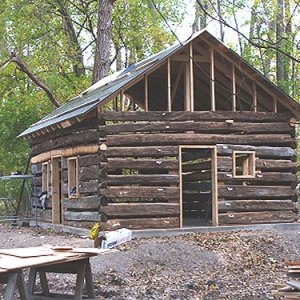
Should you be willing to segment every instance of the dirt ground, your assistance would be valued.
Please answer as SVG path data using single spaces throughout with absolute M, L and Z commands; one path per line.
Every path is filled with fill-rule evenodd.
M 275 299 L 271 292 L 277 284 L 283 284 L 287 280 L 285 265 L 285 260 L 300 260 L 300 234 L 299 230 L 271 231 L 246 231 L 184 234 L 170 237 L 137 239 L 118 247 L 118 252 L 92 258 L 91 261 L 97 297 L 103 299 L 203 299 L 209 300 L 230 299 Z M 93 245 L 92 241 L 74 236 L 54 233 L 53 231 L 31 228 L 14 228 L 0 224 L 0 248 L 9 248 L 48 245 L 70 245 L 78 247 L 88 247 Z M 51 291 L 72 291 L 76 278 L 72 275 L 53 275 L 49 276 Z

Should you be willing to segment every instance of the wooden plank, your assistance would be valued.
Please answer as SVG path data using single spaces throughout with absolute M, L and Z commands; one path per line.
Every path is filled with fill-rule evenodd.
M 177 156 L 179 152 L 179 150 L 178 146 L 151 146 L 147 147 L 108 147 L 106 155 L 108 156 L 106 157 L 152 157 Z
M 106 206 L 100 207 L 100 213 L 104 213 L 110 218 L 138 217 L 142 217 L 142 216 L 146 217 L 153 216 L 151 217 L 174 216 L 179 215 L 179 203 L 119 203 L 117 204 L 109 204 Z
M 118 185 L 138 184 L 145 185 L 157 185 L 174 184 L 178 184 L 179 180 L 179 176 L 177 175 L 159 174 L 155 174 L 147 175 L 140 174 L 136 175 L 108 175 L 106 181 L 108 185 L 113 185 L 111 186 Z
M 210 87 L 211 105 L 211 111 L 215 111 L 216 109 L 215 92 L 215 74 L 214 57 L 214 52 L 213 48 L 210 48 Z
M 288 223 L 296 221 L 298 218 L 297 214 L 291 211 L 264 211 L 260 212 L 250 212 L 228 213 L 223 213 L 219 214 L 219 220 L 220 224 L 224 225 L 235 224 L 256 224 L 279 223 Z
M 52 156 L 59 156 L 68 157 L 80 155 L 91 154 L 97 153 L 98 151 L 99 146 L 97 145 L 89 145 L 87 146 L 76 146 L 71 148 L 63 149 L 57 149 L 45 152 L 35 156 L 31 158 L 31 163 L 34 164 L 39 163 L 50 160 Z
M 132 229 L 144 229 L 151 228 L 149 229 L 164 228 L 178 228 L 179 226 L 179 217 L 167 217 L 163 218 L 147 218 L 125 219 L 117 219 L 109 220 L 105 223 L 103 223 L 103 226 L 105 230 L 114 230 L 125 227 L 125 228 Z
M 253 80 L 252 84 L 252 88 L 253 92 L 252 91 L 253 95 L 253 111 L 256 112 L 257 112 L 257 88 L 255 83 Z
M 285 210 L 294 211 L 296 207 L 294 202 L 291 201 L 293 200 L 229 200 L 225 201 L 221 201 L 217 204 L 219 204 L 219 212 L 223 213 L 224 212 L 228 212 L 232 211 L 236 212 L 243 211 L 245 212 L 250 211 L 277 211 L 277 210 L 281 211 Z
M 85 212 L 79 211 L 81 212 L 69 211 L 64 211 L 64 219 L 67 221 L 73 221 L 92 222 L 99 222 L 100 220 L 100 214 L 97 212 Z
M 213 112 L 207 111 L 200 111 L 190 112 L 186 111 L 182 112 L 177 111 L 170 112 L 162 111 L 140 112 L 115 112 L 111 111 L 101 115 L 106 121 L 224 121 L 228 119 L 233 119 L 236 123 L 237 121 L 250 122 L 288 122 L 292 114 L 285 113 L 263 112 L 258 112 L 244 111 L 237 114 L 235 112 L 225 111 L 217 111 Z
M 223 121 L 213 121 L 209 122 L 205 121 L 190 122 L 186 121 L 178 122 L 177 121 L 171 122 L 168 121 L 164 122 L 148 122 L 126 123 L 112 124 L 103 126 L 99 126 L 100 131 L 105 129 L 108 135 L 114 134 L 118 134 L 127 132 L 141 132 L 139 133 L 148 132 L 178 132 L 193 131 L 201 133 L 241 133 L 245 134 L 252 133 L 291 133 L 293 129 L 287 122 L 273 122 L 263 123 L 243 122 L 239 122 L 227 123 Z
M 236 135 L 206 134 L 184 133 L 174 134 L 164 134 L 127 134 L 116 136 L 107 135 L 107 144 L 110 146 L 127 146 L 164 145 L 178 145 L 182 144 L 191 145 L 207 145 L 221 143 L 226 143 L 247 144 L 251 143 L 253 145 L 271 145 L 286 146 L 291 144 L 293 140 L 290 135 L 285 134 L 281 134 L 245 135 Z
M 256 157 L 267 158 L 288 158 L 288 159 L 292 158 L 296 156 L 296 151 L 290 147 L 279 147 L 263 146 L 241 145 L 219 144 L 217 146 L 218 155 L 232 155 L 233 150 L 246 151 L 255 151 L 256 155 Z
M 167 61 L 167 97 L 168 107 L 168 111 L 171 112 L 172 110 L 171 92 L 171 69 L 170 58 L 168 58 Z
M 149 91 L 148 84 L 148 76 L 146 73 L 144 76 L 144 87 L 145 103 L 145 111 L 148 112 L 149 110 L 149 98 L 148 94 L 149 96 L 148 91 Z
M 291 199 L 295 194 L 295 190 L 288 186 L 243 186 L 228 185 L 220 186 L 218 188 L 219 198 L 238 199 Z
M 86 210 L 90 211 L 94 210 L 98 210 L 100 203 L 100 198 L 97 196 L 85 196 L 87 197 L 82 197 L 78 199 L 64 199 L 64 208 L 68 210 L 81 211 L 86 211 Z
M 175 198 L 179 197 L 179 188 L 175 187 L 148 187 L 150 186 L 143 187 L 140 186 L 136 187 L 122 187 L 121 189 L 118 187 L 108 187 L 107 189 L 101 190 L 101 194 L 106 196 L 109 197 L 128 198 L 132 197 L 139 198 L 157 198 L 164 199 Z
M 211 169 L 212 175 L 212 187 L 211 191 L 212 195 L 212 222 L 213 226 L 218 226 L 219 224 L 218 204 L 218 191 L 217 172 L 217 148 L 215 147 L 212 152 L 212 165 Z
M 236 78 L 235 67 L 236 66 L 232 65 L 232 81 L 231 79 L 232 83 L 232 111 L 235 112 L 236 110 Z
M 189 47 L 189 69 L 190 75 L 189 74 L 190 83 L 190 109 L 193 113 L 194 109 L 194 77 L 193 60 L 193 44 L 194 43 L 190 42 Z
M 172 159 L 152 159 L 154 160 L 138 159 L 133 160 L 131 159 L 122 159 L 110 158 L 107 163 L 102 162 L 101 166 L 105 168 L 107 168 L 107 170 L 124 169 L 178 169 L 178 160 Z
M 184 110 L 187 111 L 191 111 L 191 107 L 190 106 L 191 102 L 190 101 L 191 96 L 190 83 L 190 77 L 189 62 L 185 63 L 184 81 Z
M 60 224 L 61 222 L 61 213 L 60 209 L 61 199 L 61 185 L 60 172 L 61 174 L 60 165 L 61 157 L 55 157 L 51 159 L 51 176 L 52 196 L 52 223 L 55 224 Z

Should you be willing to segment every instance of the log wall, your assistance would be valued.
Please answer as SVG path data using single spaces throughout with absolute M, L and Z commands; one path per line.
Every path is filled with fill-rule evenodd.
M 98 153 L 94 153 L 88 154 L 84 153 L 77 156 L 78 158 L 78 166 L 79 170 L 78 174 L 79 194 L 79 198 L 68 198 L 68 180 L 67 157 L 62 156 L 62 179 L 63 195 L 61 204 L 62 224 L 80 227 L 91 227 L 95 222 L 99 222 L 100 218 L 99 212 L 98 181 L 99 159 Z M 82 146 L 98 146 L 98 140 L 97 119 L 89 119 L 89 120 L 68 128 L 60 130 L 48 136 L 42 136 L 31 141 L 32 156 L 39 155 L 51 150 L 62 151 Z M 49 193 L 46 203 L 46 210 L 43 210 L 40 202 L 38 202 L 37 213 L 39 221 L 48 222 L 52 222 L 52 197 Z M 34 165 L 38 171 L 36 175 L 36 191 L 33 193 L 39 196 L 42 191 L 42 161 Z M 47 160 L 50 168 L 51 160 Z
M 296 178 L 295 171 L 295 129 L 289 122 L 291 116 L 284 114 L 253 112 L 105 112 L 99 120 L 100 142 L 103 146 L 101 167 L 99 177 L 100 211 L 108 229 L 126 226 L 134 228 L 162 227 L 166 228 L 179 226 L 179 201 L 180 197 L 179 180 L 179 145 L 217 145 L 219 225 L 282 222 L 293 222 L 297 217 L 294 203 Z M 247 151 L 256 151 L 256 174 L 252 179 L 232 178 L 232 150 Z M 190 182 L 212 178 L 210 172 L 199 172 L 195 169 L 184 178 Z

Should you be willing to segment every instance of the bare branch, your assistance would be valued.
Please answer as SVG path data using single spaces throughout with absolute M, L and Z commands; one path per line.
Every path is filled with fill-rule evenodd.
M 60 103 L 59 102 L 54 95 L 49 87 L 41 81 L 41 79 L 33 73 L 31 71 L 27 65 L 19 56 L 14 53 L 12 53 L 11 56 L 10 61 L 14 62 L 17 64 L 21 71 L 28 75 L 29 78 L 38 86 L 45 91 L 45 92 L 50 100 L 54 105 L 56 107 L 60 107 Z

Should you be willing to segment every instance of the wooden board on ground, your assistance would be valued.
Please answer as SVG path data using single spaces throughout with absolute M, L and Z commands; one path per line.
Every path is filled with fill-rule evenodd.
M 25 248 L 5 249 L 0 249 L 0 254 L 3 254 L 17 257 L 24 258 L 37 257 L 42 256 L 46 256 L 53 255 L 53 250 L 46 248 L 35 247 L 31 247 L 29 248 Z

